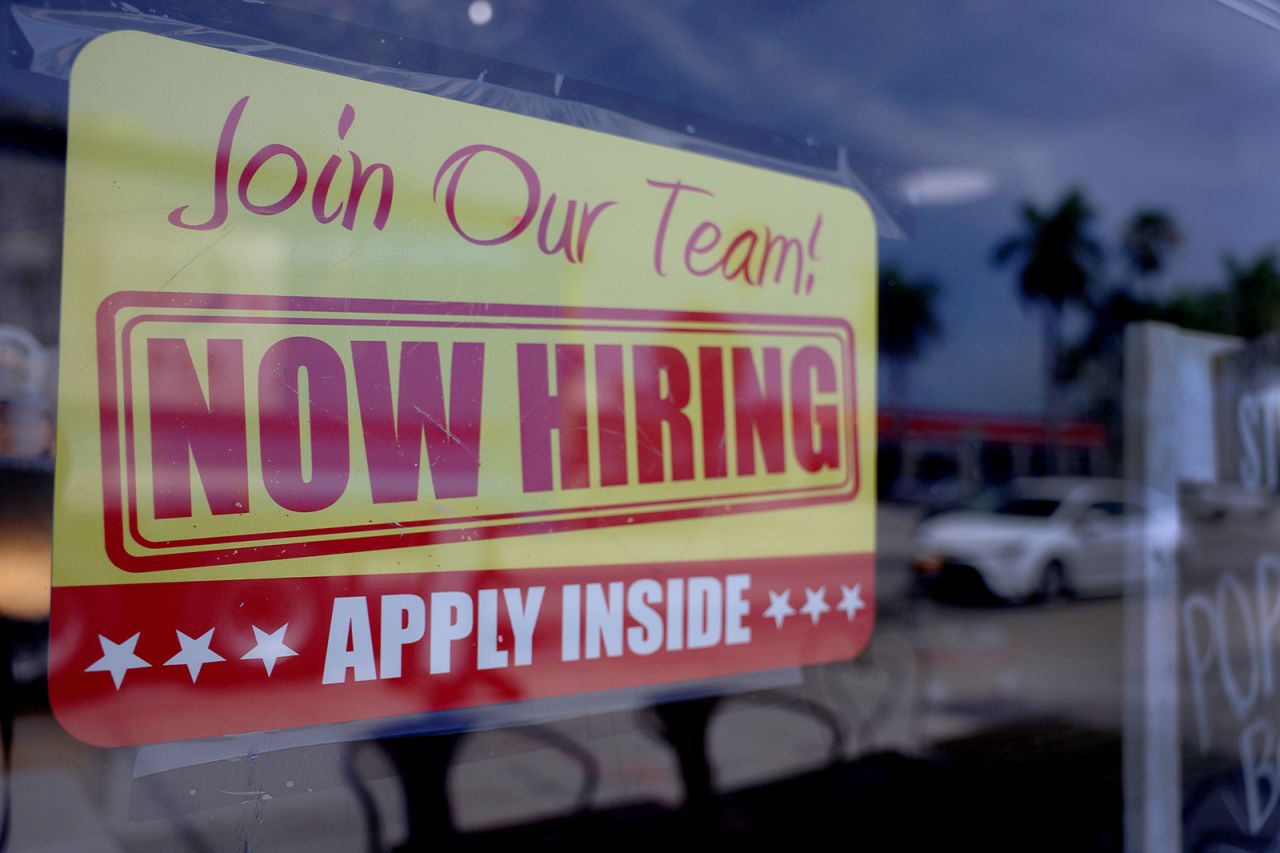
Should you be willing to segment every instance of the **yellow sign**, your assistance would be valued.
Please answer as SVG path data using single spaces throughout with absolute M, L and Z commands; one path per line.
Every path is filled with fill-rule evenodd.
M 138 33 L 118 32 L 93 41 L 75 63 L 71 87 L 60 381 L 54 584 L 64 601 L 128 584 L 156 607 L 195 607 L 154 597 L 170 581 L 198 582 L 204 596 L 230 582 L 310 577 L 358 586 L 360 577 L 464 572 L 476 588 L 490 570 L 550 570 L 713 565 L 723 582 L 736 564 L 770 570 L 874 553 L 875 233 L 869 207 L 850 190 L 599 133 Z M 120 649 L 142 623 L 125 620 L 55 645 L 70 696 L 96 677 L 122 696 L 130 658 Z M 765 618 L 763 583 L 735 601 L 721 582 L 721 642 L 730 643 L 732 612 L 782 630 L 785 606 Z M 159 671 L 164 655 L 143 631 L 127 654 Z M 787 625 L 819 623 L 840 595 L 834 587 Z M 317 605 L 329 627 L 332 596 Z

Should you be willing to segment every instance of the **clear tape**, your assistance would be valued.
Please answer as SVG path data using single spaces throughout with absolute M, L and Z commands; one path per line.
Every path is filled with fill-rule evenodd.
M 530 92 L 487 82 L 483 73 L 476 78 L 466 79 L 347 60 L 205 26 L 130 11 L 128 4 L 119 4 L 125 11 L 68 11 L 16 6 L 10 8 L 16 24 L 32 51 L 27 71 L 66 80 L 79 51 L 96 36 L 115 30 L 136 30 L 212 47 L 488 107 L 783 172 L 852 189 L 865 198 L 873 211 L 880 237 L 904 240 L 910 229 L 912 207 L 900 188 L 903 168 L 838 147 L 819 152 L 818 160 L 830 160 L 826 165 L 812 165 L 699 137 L 693 124 L 683 133 L 626 115 L 615 110 L 559 96 L 563 75 L 555 75 L 554 94 Z M 817 142 L 805 141 L 807 146 L 818 148 Z

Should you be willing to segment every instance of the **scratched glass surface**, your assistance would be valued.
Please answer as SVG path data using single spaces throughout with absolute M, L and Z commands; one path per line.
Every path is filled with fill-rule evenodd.
M 840 842 L 869 849 L 1274 850 L 1280 828 L 1280 196 L 1270 178 L 1280 167 L 1280 13 L 1263 0 L 832 3 L 423 2 L 81 2 L 5 3 L 0 10 L 0 712 L 4 778 L 0 850 L 646 849 L 726 842 L 768 851 Z M 97 53 L 105 91 L 81 114 L 70 95 L 86 43 L 120 30 L 136 49 Z M 166 103 L 111 89 L 119 73 L 168 91 Z M 206 50 L 228 64 L 181 91 Z M 274 66 L 306 70 L 285 87 Z

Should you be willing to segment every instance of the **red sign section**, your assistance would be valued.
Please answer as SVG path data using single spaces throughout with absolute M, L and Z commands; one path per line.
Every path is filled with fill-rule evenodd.
M 81 630 L 56 634 L 51 645 L 51 699 L 61 722 L 80 737 L 98 745 L 113 746 L 403 714 L 646 685 L 851 658 L 868 643 L 874 621 L 874 569 L 872 555 L 632 566 L 590 566 L 546 571 L 449 573 L 55 588 L 55 608 Z M 165 703 L 165 714 L 152 713 L 156 702 Z M 167 703 L 178 692 L 185 701 Z M 127 595 L 129 607 L 115 606 Z

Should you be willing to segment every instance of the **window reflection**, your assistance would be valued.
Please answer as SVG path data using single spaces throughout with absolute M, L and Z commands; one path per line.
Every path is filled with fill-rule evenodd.
M 1257 3 L 1056 7 L 1033 12 L 993 3 L 752 7 L 731 17 L 703 5 L 489 3 L 363 6 L 333 2 L 298 13 L 289 3 L 219 12 L 198 5 L 167 8 L 174 19 L 376 66 L 417 61 L 467 84 L 491 66 L 502 87 L 538 86 L 703 142 L 769 150 L 782 163 L 903 164 L 868 193 L 903 216 L 905 238 L 880 242 L 877 624 L 870 649 L 858 659 L 682 691 L 575 698 L 524 716 L 459 715 L 113 751 L 74 742 L 50 715 L 45 687 L 62 209 L 64 85 L 52 70 L 64 46 L 32 11 L 6 5 L 12 48 L 3 71 L 4 150 L 0 152 L 0 618 L 0 707 L 12 728 L 11 849 L 418 849 L 448 843 L 589 848 L 730 839 L 767 849 L 855 836 L 863 846 L 920 848 L 966 841 L 988 849 L 1260 847 L 1276 836 L 1272 708 L 1274 496 L 1280 473 L 1269 339 L 1280 322 L 1280 257 L 1276 250 L 1274 72 L 1274 15 Z M 518 698 L 499 678 L 486 686 L 502 698 Z

